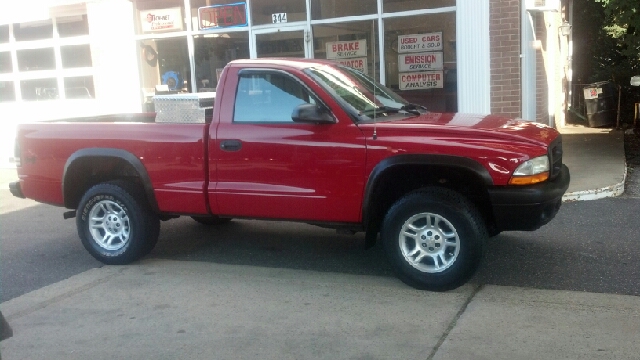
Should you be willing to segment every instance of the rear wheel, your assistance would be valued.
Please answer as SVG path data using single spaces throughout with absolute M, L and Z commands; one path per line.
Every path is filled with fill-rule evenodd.
M 76 222 L 79 236 L 84 246 L 94 258 L 106 264 L 115 265 L 127 264 L 137 260 L 151 251 L 155 245 L 159 236 L 160 222 L 136 188 L 130 184 L 123 182 L 113 182 L 95 185 L 86 192 L 81 200 L 77 211 Z
M 229 218 L 222 218 L 215 216 L 191 216 L 192 219 L 200 224 L 212 226 L 213 225 L 220 225 L 228 223 L 233 219 Z
M 474 205 L 457 192 L 442 188 L 426 188 L 407 195 L 395 203 L 388 212 L 382 225 L 381 236 L 386 253 L 395 272 L 402 281 L 415 288 L 438 291 L 453 289 L 461 285 L 471 277 L 477 268 L 481 259 L 483 246 L 488 236 L 487 231 L 480 215 Z

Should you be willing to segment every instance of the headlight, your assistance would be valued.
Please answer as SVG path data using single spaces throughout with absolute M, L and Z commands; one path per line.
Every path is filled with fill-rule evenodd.
M 509 182 L 510 185 L 528 185 L 542 182 L 547 180 L 549 176 L 549 158 L 545 155 L 524 162 L 515 170 Z

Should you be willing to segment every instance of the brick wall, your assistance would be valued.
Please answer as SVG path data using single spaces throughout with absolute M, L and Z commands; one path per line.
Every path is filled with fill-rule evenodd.
M 510 117 L 521 117 L 521 73 L 520 50 L 520 0 L 490 0 L 490 18 L 491 94 L 491 113 L 506 115 Z

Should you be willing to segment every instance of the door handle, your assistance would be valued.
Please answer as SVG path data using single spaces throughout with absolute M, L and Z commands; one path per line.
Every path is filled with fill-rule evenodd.
M 240 140 L 222 140 L 220 144 L 220 148 L 224 151 L 238 151 L 242 148 L 242 144 Z

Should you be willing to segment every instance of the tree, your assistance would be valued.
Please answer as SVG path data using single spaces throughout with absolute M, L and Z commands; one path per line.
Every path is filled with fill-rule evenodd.
M 629 58 L 629 60 L 638 62 L 640 59 L 640 3 L 636 0 L 595 0 L 603 5 L 606 18 L 604 29 L 612 38 L 617 40 L 621 53 Z
M 633 103 L 640 101 L 640 89 L 629 86 L 630 76 L 640 75 L 640 0 L 574 0 L 574 15 L 573 26 L 574 52 L 573 57 L 574 83 L 578 85 L 574 90 L 575 99 L 580 96 L 579 90 L 583 85 L 594 82 L 610 80 L 622 88 L 621 95 L 621 117 L 623 122 L 630 122 L 633 117 Z M 577 104 L 577 100 L 571 102 Z

